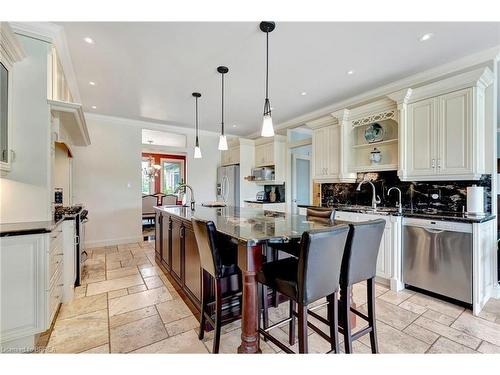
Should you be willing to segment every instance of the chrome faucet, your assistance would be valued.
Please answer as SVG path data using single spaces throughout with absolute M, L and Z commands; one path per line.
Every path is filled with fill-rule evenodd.
M 194 192 L 191 186 L 187 184 L 182 183 L 178 185 L 179 186 L 175 189 L 174 193 L 178 193 L 183 187 L 185 192 L 186 187 L 187 188 L 189 189 L 191 194 L 190 199 L 191 197 L 190 203 L 190 207 L 193 212 L 195 209 L 195 203 Z
M 392 190 L 394 190 L 398 191 L 398 195 L 399 199 L 397 206 L 398 207 L 398 211 L 401 215 L 402 211 L 402 194 L 401 190 L 397 187 L 391 187 L 387 192 L 388 196 Z
M 375 210 L 376 210 L 377 206 L 377 204 L 381 203 L 380 197 L 377 195 L 376 194 L 376 190 L 375 186 L 371 181 L 367 180 L 364 180 L 360 182 L 356 189 L 356 191 L 360 191 L 363 184 L 368 183 L 371 185 L 372 189 L 372 209 Z

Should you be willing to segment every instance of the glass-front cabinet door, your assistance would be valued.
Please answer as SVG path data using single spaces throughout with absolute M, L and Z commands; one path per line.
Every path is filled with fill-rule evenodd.
M 13 121 L 12 106 L 13 88 L 12 81 L 14 64 L 23 58 L 23 53 L 19 44 L 15 36 L 9 26 L 7 22 L 0 22 L 0 144 L 1 148 L 0 153 L 0 171 L 1 177 L 5 175 L 11 170 L 12 160 L 14 153 L 12 149 L 12 133 Z

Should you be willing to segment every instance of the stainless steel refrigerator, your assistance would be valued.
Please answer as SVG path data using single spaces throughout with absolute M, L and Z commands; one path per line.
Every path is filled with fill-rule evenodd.
M 240 171 L 239 165 L 232 165 L 230 166 L 219 167 L 217 170 L 217 199 L 225 202 L 227 206 L 240 207 Z

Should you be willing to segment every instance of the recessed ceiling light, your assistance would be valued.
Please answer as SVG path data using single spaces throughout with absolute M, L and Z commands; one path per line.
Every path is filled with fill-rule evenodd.
M 347 70 L 347 75 L 353 75 L 354 74 L 354 70 L 349 70 L 348 72 Z
M 435 35 L 432 33 L 427 33 L 423 35 L 418 39 L 422 42 L 425 41 L 426 41 L 432 38 Z
M 301 92 L 301 96 L 303 96 L 307 95 L 307 92 L 303 91 L 305 92 Z
M 236 125 L 232 125 L 233 128 L 236 128 L 238 126 Z
M 94 86 L 97 84 L 93 81 L 89 81 L 89 85 Z
M 97 106 L 94 105 L 90 107 L 93 109 L 97 109 Z
M 86 43 L 90 44 L 94 44 L 94 40 L 93 39 L 89 37 L 85 37 L 84 40 Z

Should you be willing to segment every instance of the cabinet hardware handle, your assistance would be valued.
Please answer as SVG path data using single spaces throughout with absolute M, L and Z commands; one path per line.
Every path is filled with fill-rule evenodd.
M 58 253 L 54 255 L 58 256 L 62 256 L 64 254 L 62 253 Z
M 442 168 L 441 167 L 441 161 L 439 158 L 437 162 L 438 169 Z
M 432 159 L 432 162 L 431 167 L 434 168 L 435 168 L 435 159 Z

